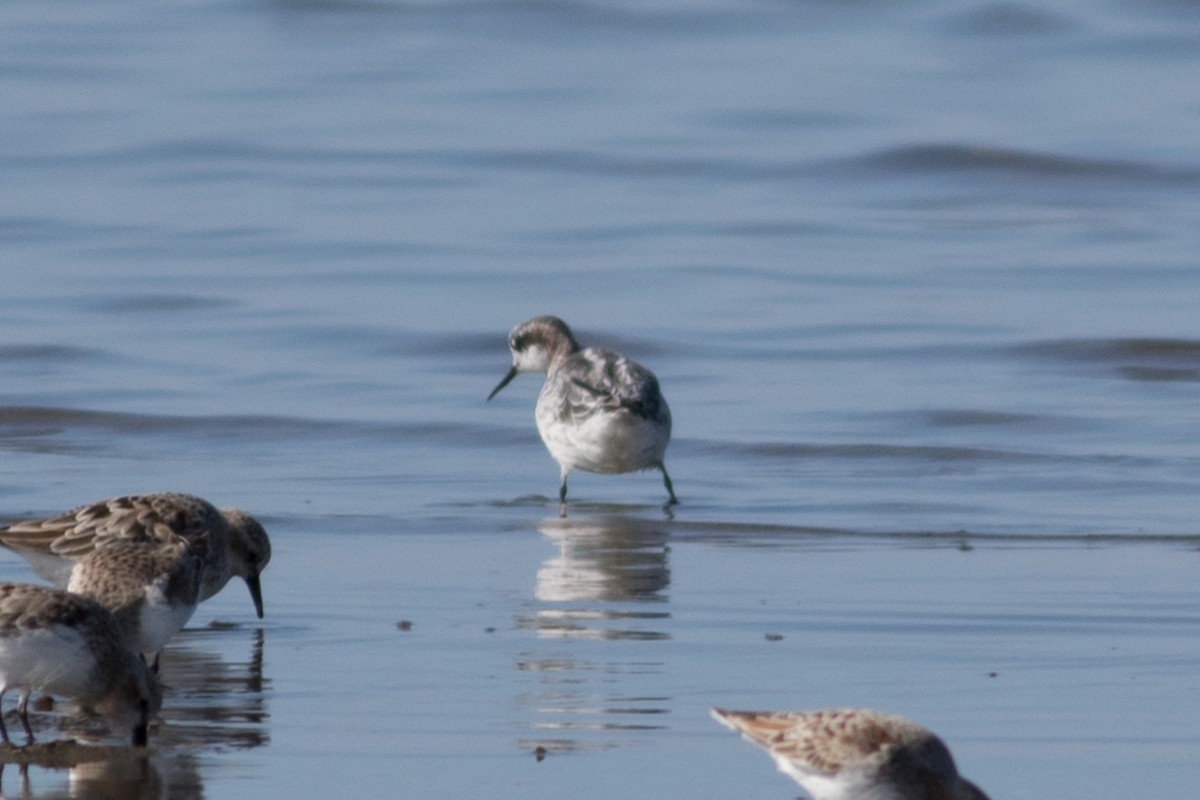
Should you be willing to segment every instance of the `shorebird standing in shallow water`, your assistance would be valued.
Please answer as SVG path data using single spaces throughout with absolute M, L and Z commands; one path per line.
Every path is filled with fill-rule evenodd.
M 8 689 L 20 689 L 17 711 L 30 743 L 35 739 L 28 718 L 28 701 L 31 690 L 70 697 L 87 709 L 132 727 L 134 745 L 146 745 L 148 720 L 160 709 L 162 698 L 158 680 L 141 657 L 133 652 L 124 633 L 111 614 L 91 599 L 60 590 L 24 584 L 0 583 L 0 702 Z M 0 713 L 0 736 L 5 744 L 11 742 Z
M 750 712 L 713 709 L 713 717 L 751 742 L 767 750 L 780 770 L 794 780 L 816 800 L 988 800 L 986 794 L 958 774 L 951 754 L 943 742 L 930 731 L 904 718 L 861 709 L 844 709 L 808 712 Z
M 541 316 L 516 325 L 507 340 L 513 356 L 513 366 L 488 397 L 488 401 L 523 371 L 547 375 L 536 405 L 535 418 L 540 437 L 561 468 L 560 503 L 566 503 L 568 474 L 575 469 L 600 473 L 623 473 L 652 468 L 660 469 L 669 497 L 668 506 L 678 502 L 663 461 L 672 428 L 671 415 L 653 372 L 614 352 L 592 348 L 581 349 L 568 326 L 558 317 Z
M 53 517 L 19 522 L 0 529 L 0 544 L 23 556 L 40 576 L 65 589 L 78 562 L 107 543 L 125 540 L 167 545 L 183 541 L 203 556 L 198 600 L 203 601 L 215 595 L 235 575 L 247 583 L 259 619 L 264 615 L 259 576 L 271 557 L 270 541 L 260 522 L 238 509 L 218 509 L 200 497 L 178 493 L 152 493 L 110 499 L 83 506 Z

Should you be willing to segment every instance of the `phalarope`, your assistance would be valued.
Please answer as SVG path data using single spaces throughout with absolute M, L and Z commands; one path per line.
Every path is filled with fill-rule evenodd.
M 39 575 L 64 589 L 77 562 L 106 542 L 126 540 L 166 543 L 182 540 L 194 546 L 201 537 L 205 539 L 199 601 L 215 596 L 235 574 L 246 581 L 259 619 L 264 615 L 259 575 L 270 560 L 271 551 L 269 538 L 259 522 L 239 509 L 218 509 L 200 497 L 179 493 L 152 493 L 104 500 L 51 517 L 15 523 L 0 529 L 0 544 L 23 556 Z
M 73 698 L 86 708 L 132 727 L 134 745 L 146 745 L 148 720 L 160 709 L 162 696 L 158 681 L 140 656 L 131 651 L 128 640 L 112 615 L 93 600 L 64 591 L 25 584 L 0 583 L 0 698 L 13 687 L 20 690 L 17 711 L 30 743 L 34 740 L 28 717 L 28 699 L 32 689 Z M 0 714 L 0 737 L 8 744 L 9 736 Z
M 592 348 L 581 349 L 568 326 L 558 317 L 542 316 L 518 324 L 508 336 L 514 366 L 487 397 L 489 401 L 521 372 L 546 373 L 546 379 L 537 401 L 535 417 L 539 435 L 561 469 L 560 503 L 566 503 L 568 474 L 575 469 L 600 473 L 622 473 L 653 468 L 661 471 L 671 506 L 678 502 L 663 460 L 672 427 L 671 415 L 654 374 L 637 363 L 611 351 Z
M 986 794 L 959 775 L 951 755 L 944 743 L 930 731 L 904 718 L 862 709 L 843 709 L 807 712 L 749 712 L 712 709 L 713 718 L 769 752 L 778 767 L 816 800 L 988 800 Z

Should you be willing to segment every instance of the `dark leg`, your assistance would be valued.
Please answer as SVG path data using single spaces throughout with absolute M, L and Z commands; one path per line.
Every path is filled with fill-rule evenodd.
M 659 464 L 659 467 L 663 475 L 664 484 L 669 494 L 669 500 L 668 505 L 674 505 L 678 503 L 677 497 L 674 492 L 672 482 L 663 464 Z
M 30 694 L 30 690 L 24 690 L 21 695 L 18 702 L 17 708 L 19 716 L 27 736 L 26 746 L 33 744 L 34 740 L 34 736 L 29 722 L 27 710 L 28 702 Z
M 567 515 L 567 504 L 566 500 L 567 494 L 567 482 L 568 470 L 563 469 L 561 475 L 561 480 L 559 496 L 559 517 L 564 519 Z
M 2 736 L 3 743 L 11 746 L 11 742 L 3 718 L 3 712 L 2 705 L 3 695 L 7 690 L 7 686 L 0 690 L 0 736 Z

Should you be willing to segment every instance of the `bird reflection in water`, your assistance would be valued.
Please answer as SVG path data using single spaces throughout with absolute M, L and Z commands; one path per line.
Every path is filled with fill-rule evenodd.
M 111 798 L 127 798 L 131 800 L 156 800 L 160 798 L 183 798 L 187 800 L 200 800 L 203 796 L 202 783 L 194 754 L 186 753 L 174 754 L 164 751 L 136 761 L 123 759 L 104 760 L 81 764 L 70 769 L 69 796 L 75 800 L 107 800 Z
M 616 643 L 653 643 L 671 639 L 664 627 L 671 614 L 665 609 L 670 581 L 668 531 L 664 523 L 613 514 L 590 517 L 548 518 L 538 529 L 557 546 L 557 553 L 544 561 L 538 571 L 535 584 L 536 612 L 517 618 L 517 627 L 536 632 L 536 648 L 521 654 L 515 665 L 524 689 L 517 702 L 532 709 L 535 737 L 519 739 L 518 748 L 540 754 L 619 747 L 642 731 L 663 729 L 669 698 L 656 689 L 664 664 L 656 653 L 628 647 L 616 648 Z M 615 649 L 598 651 L 586 642 L 612 642 Z
M 9 793 L 0 791 L 0 798 L 8 797 L 35 798 L 39 800 L 153 800 L 168 798 L 187 800 L 202 800 L 203 790 L 195 755 L 190 753 L 120 747 L 96 747 L 86 757 L 90 759 L 66 768 L 68 774 L 64 782 L 61 775 L 63 768 L 34 762 L 0 766 L 0 786 L 7 778 Z M 8 777 L 18 772 L 19 795 L 11 793 L 15 779 Z
M 161 670 L 165 686 L 165 696 L 158 741 L 165 746 L 176 745 L 194 747 L 199 744 L 238 748 L 253 748 L 266 745 L 269 741 L 266 692 L 271 680 L 264 677 L 264 631 L 259 627 L 250 631 L 251 650 L 248 661 L 233 661 L 203 646 L 209 641 L 227 640 L 232 630 L 222 627 L 189 631 L 164 653 Z
M 668 533 L 663 523 L 616 516 L 604 516 L 593 518 L 552 518 L 539 525 L 539 531 L 559 545 L 559 555 L 544 561 L 537 575 L 536 598 L 544 602 L 571 601 L 611 601 L 666 602 L 665 591 L 670 583 L 670 572 L 667 565 Z

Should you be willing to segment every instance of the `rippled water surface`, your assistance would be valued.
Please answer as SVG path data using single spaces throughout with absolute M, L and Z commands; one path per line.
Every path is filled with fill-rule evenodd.
M 0 303 L 0 518 L 42 515 L 115 494 L 171 488 L 260 515 L 274 541 L 261 624 L 240 585 L 205 604 L 164 658 L 166 700 L 149 762 L 3 774 L 3 791 L 35 796 L 649 798 L 795 797 L 767 758 L 707 719 L 709 706 L 770 708 L 875 707 L 913 717 L 945 736 L 965 773 L 996 798 L 1195 797 L 1200 736 L 1197 494 L 1200 489 L 1200 191 L 1197 9 L 1188 2 L 949 3 L 705 2 L 259 2 L 239 0 L 10 2 L 0 8 L 0 246 L 5 264 Z M 557 470 L 533 430 L 534 376 L 484 401 L 509 364 L 505 332 L 542 312 L 563 316 L 584 342 L 622 350 L 657 372 L 676 420 L 668 462 L 682 504 L 666 515 L 658 475 L 573 475 L 568 516 L 557 515 Z M 0 557 L 0 580 L 33 580 L 23 561 Z M 38 723 L 71 731 L 58 711 Z

